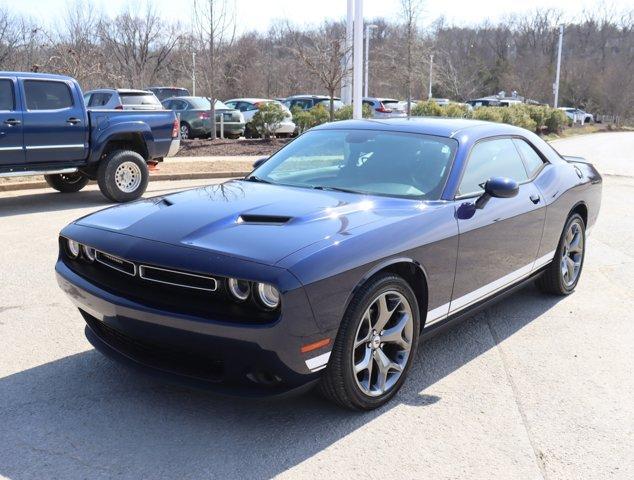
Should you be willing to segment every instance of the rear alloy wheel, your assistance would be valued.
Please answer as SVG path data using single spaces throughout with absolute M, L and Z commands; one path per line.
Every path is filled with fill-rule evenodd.
M 121 150 L 112 152 L 101 162 L 98 172 L 98 182 L 101 192 L 109 199 L 116 202 L 125 202 L 134 200 L 138 198 L 145 192 L 149 178 L 149 174 L 147 164 L 141 155 L 132 151 Z
M 180 138 L 183 139 L 190 139 L 191 137 L 191 133 L 189 125 L 185 123 L 181 123 L 180 128 Z
M 320 390 L 328 398 L 345 407 L 358 410 L 371 410 L 384 404 L 392 398 L 400 388 L 415 356 L 420 330 L 419 310 L 414 293 L 408 283 L 401 277 L 391 274 L 384 274 L 372 279 L 357 292 L 344 316 L 327 367 L 321 381 Z
M 540 289 L 546 293 L 558 295 L 567 295 L 573 292 L 579 280 L 582 270 L 585 253 L 585 224 L 582 218 L 579 214 L 574 214 L 568 220 L 565 226 L 553 261 L 541 277 L 537 280 L 537 284 Z
M 44 176 L 45 180 L 49 186 L 62 193 L 74 193 L 79 191 L 85 187 L 89 183 L 89 178 L 78 172 L 75 173 L 46 175 Z

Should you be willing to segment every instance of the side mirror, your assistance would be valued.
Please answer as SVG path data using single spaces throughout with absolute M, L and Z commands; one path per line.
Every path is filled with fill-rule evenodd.
M 256 160 L 253 164 L 253 169 L 256 169 L 266 162 L 269 158 L 270 157 L 265 157 L 267 158 L 263 158 Z
M 519 185 L 515 180 L 505 177 L 493 177 L 484 183 L 484 192 L 476 201 L 474 206 L 478 209 L 482 209 L 492 197 L 499 198 L 511 198 L 516 196 L 519 191 Z

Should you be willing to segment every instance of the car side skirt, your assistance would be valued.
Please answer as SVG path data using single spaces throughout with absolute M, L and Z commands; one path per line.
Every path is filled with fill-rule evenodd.
M 425 327 L 421 333 L 420 340 L 426 340 L 447 329 L 471 317 L 480 311 L 496 303 L 515 292 L 523 288 L 543 274 L 544 270 L 549 266 L 550 262 L 532 272 L 527 276 L 512 284 L 454 313 L 449 315 L 444 319 L 433 323 Z

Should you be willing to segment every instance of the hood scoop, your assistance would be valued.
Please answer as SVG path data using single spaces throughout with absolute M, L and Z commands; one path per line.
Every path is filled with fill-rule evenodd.
M 290 221 L 293 217 L 285 216 L 269 215 L 247 214 L 243 214 L 238 217 L 237 223 L 242 224 L 272 225 L 280 226 L 285 224 Z

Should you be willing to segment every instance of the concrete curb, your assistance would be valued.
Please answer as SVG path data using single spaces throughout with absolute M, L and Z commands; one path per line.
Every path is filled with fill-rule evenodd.
M 185 180 L 206 179 L 242 177 L 251 172 L 248 171 L 231 171 L 227 172 L 194 172 L 178 174 L 164 174 L 158 173 L 154 174 L 150 174 L 150 181 L 164 181 Z M 35 181 L 31 182 L 21 182 L 5 184 L 0 184 L 0 192 L 49 188 L 48 184 L 44 181 Z M 91 181 L 90 184 L 96 183 Z

